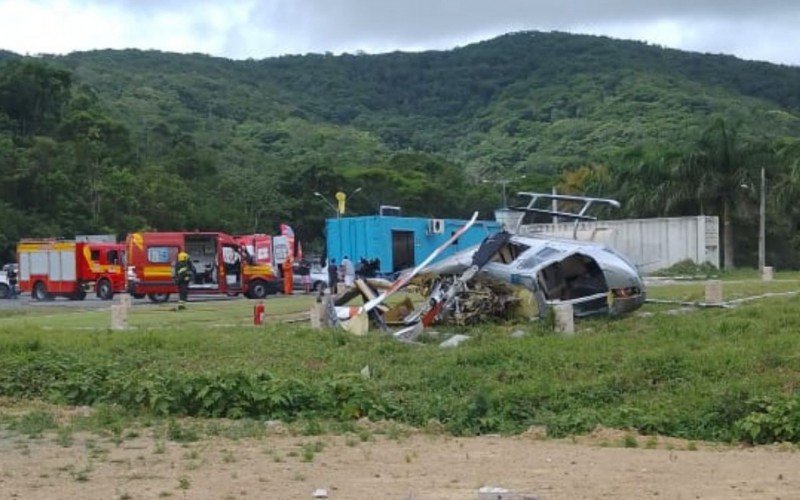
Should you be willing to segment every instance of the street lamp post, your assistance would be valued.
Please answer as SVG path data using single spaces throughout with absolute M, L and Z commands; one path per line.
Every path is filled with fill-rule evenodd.
M 765 265 L 766 216 L 765 197 L 765 168 L 762 166 L 760 173 L 759 211 L 759 231 L 758 254 L 758 264 L 759 274 L 763 276 Z M 755 190 L 755 187 L 748 184 L 742 184 L 741 187 Z
M 765 265 L 765 189 L 765 168 L 761 167 L 761 172 L 760 199 L 759 235 L 759 273 L 763 276 Z
M 336 213 L 337 217 L 337 222 L 339 237 L 338 236 L 339 243 L 339 247 L 338 249 L 340 254 L 344 254 L 343 245 L 342 222 L 341 218 L 342 212 L 335 206 L 323 195 L 319 192 L 315 191 L 313 194 L 321 199 Z M 344 198 L 345 201 L 361 191 L 363 189 L 360 187 L 354 189 L 351 193 Z
M 338 209 L 326 198 L 320 193 L 315 191 L 313 194 L 321 199 L 337 214 L 337 218 L 341 217 L 340 216 Z

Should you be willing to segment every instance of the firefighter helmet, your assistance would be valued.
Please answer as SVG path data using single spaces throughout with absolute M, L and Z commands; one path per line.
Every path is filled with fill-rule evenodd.
M 179 262 L 187 261 L 189 257 L 189 256 L 186 252 L 180 251 L 182 252 L 179 252 L 177 257 Z

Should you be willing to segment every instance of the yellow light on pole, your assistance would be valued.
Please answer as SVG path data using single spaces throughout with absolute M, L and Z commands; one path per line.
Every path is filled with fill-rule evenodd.
M 347 196 L 344 192 L 340 191 L 335 194 L 335 197 L 338 202 L 338 211 L 341 215 L 345 214 L 346 204 L 346 200 Z

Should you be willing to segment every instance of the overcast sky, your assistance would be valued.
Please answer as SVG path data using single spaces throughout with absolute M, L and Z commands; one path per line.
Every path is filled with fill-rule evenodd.
M 518 30 L 562 31 L 608 35 L 616 38 L 633 39 L 685 50 L 731 54 L 742 58 L 800 65 L 800 0 L 389 0 L 0 0 L 0 48 L 23 54 L 56 53 L 109 48 L 135 48 L 182 52 L 197 52 L 238 59 L 261 58 L 285 54 L 362 51 L 375 53 L 399 50 L 448 49 Z

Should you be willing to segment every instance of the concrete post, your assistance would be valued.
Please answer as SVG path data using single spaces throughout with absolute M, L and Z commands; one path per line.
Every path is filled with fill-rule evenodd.
M 722 283 L 717 280 L 711 280 L 706 283 L 705 290 L 705 302 L 711 304 L 719 304 L 723 302 L 723 290 Z
M 312 329 L 321 329 L 323 326 L 323 319 L 326 312 L 325 305 L 321 302 L 315 302 L 310 308 L 310 321 Z
M 326 293 L 322 296 L 321 307 L 321 328 L 329 328 L 333 326 L 330 315 L 334 307 L 333 300 L 332 296 L 328 293 Z
M 111 305 L 111 330 L 119 331 L 127 329 L 127 317 L 128 309 L 123 305 Z
M 574 313 L 572 304 L 558 304 L 553 306 L 555 318 L 555 330 L 557 333 L 570 334 L 574 334 Z
M 123 293 L 119 294 L 119 302 L 121 306 L 122 306 L 129 311 L 132 306 L 132 296 L 127 293 Z
M 763 269 L 762 276 L 762 280 L 766 282 L 768 281 L 772 281 L 774 276 L 774 268 L 771 266 L 764 266 Z

